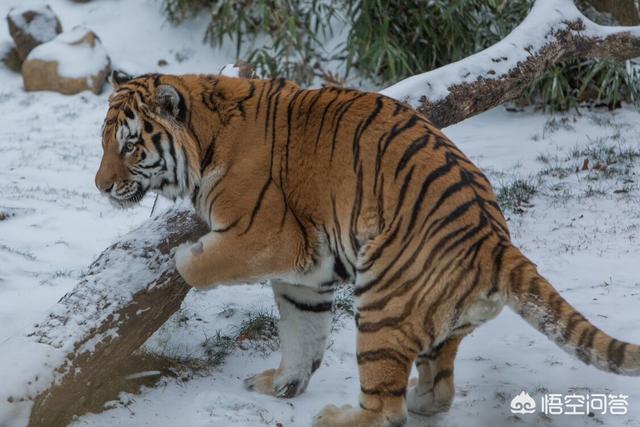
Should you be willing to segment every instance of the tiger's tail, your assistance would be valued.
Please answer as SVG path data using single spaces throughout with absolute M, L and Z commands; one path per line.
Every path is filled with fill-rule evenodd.
M 567 352 L 576 356 L 587 364 L 591 364 L 604 371 L 623 375 L 634 376 L 640 375 L 640 346 L 618 340 L 610 336 L 595 326 L 565 300 L 553 286 L 538 273 L 536 266 L 515 247 L 508 245 L 501 260 L 499 281 L 507 296 L 507 304 L 517 313 L 535 328 L 544 334 Z

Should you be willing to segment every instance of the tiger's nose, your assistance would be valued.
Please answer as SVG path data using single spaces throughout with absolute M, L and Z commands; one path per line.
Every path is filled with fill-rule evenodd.
M 102 192 L 107 193 L 108 193 L 113 189 L 114 185 L 114 178 L 104 178 L 99 175 L 101 174 L 97 174 L 95 180 L 96 187 Z

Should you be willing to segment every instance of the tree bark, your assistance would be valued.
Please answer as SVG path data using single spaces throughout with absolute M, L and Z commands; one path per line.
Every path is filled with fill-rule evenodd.
M 632 26 L 640 24 L 640 14 L 635 2 L 635 0 L 587 0 L 585 1 L 599 12 L 610 14 L 618 24 L 625 26 Z
M 66 426 L 74 415 L 103 410 L 105 402 L 116 398 L 123 389 L 134 390 L 138 384 L 129 379 L 132 372 L 163 369 L 163 362 L 133 356 L 138 348 L 177 310 L 189 289 L 172 266 L 172 248 L 184 242 L 196 240 L 208 229 L 191 211 L 170 211 L 151 220 L 102 253 L 85 274 L 75 289 L 61 299 L 48 318 L 28 334 L 1 344 L 0 361 L 18 345 L 29 345 L 43 362 L 33 363 L 40 371 L 28 372 L 29 378 L 20 378 L 2 386 L 13 391 L 3 400 L 28 407 L 30 426 Z M 381 92 L 419 108 L 438 126 L 447 126 L 520 96 L 526 87 L 550 65 L 569 58 L 612 58 L 620 60 L 640 55 L 640 29 L 600 27 L 587 20 L 569 0 L 538 0 L 529 17 L 507 38 L 492 48 L 452 65 L 410 78 Z M 15 425 L 15 411 L 2 412 L 0 407 L 0 425 Z

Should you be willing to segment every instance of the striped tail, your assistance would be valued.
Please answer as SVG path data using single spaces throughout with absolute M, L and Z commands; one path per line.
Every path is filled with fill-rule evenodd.
M 596 327 L 566 301 L 550 283 L 537 272 L 536 266 L 515 247 L 509 245 L 504 254 L 499 281 L 507 296 L 507 304 L 517 313 L 535 328 L 544 334 L 567 352 L 576 356 L 587 364 L 591 364 L 604 371 L 623 375 L 636 376 L 640 375 L 640 346 L 624 342 L 611 337 Z

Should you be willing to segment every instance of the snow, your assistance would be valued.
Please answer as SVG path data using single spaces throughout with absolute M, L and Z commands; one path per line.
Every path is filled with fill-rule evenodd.
M 76 26 L 71 30 L 60 34 L 52 40 L 36 47 L 29 53 L 27 60 L 40 60 L 46 62 L 58 62 L 58 73 L 62 76 L 70 78 L 85 78 L 97 75 L 109 66 L 109 56 L 99 40 L 95 40 L 95 45 L 91 46 L 87 41 L 82 39 L 88 35 L 89 29 L 81 26 Z
M 49 8 L 41 4 L 30 2 L 24 2 L 9 11 L 8 15 L 18 28 L 20 28 L 25 34 L 29 34 L 33 39 L 43 43 L 52 39 L 57 36 L 56 29 L 57 23 L 55 13 Z M 37 12 L 31 22 L 27 22 L 23 14 L 29 11 Z
M 109 93 L 96 96 L 87 93 L 65 96 L 48 92 L 23 92 L 21 77 L 0 66 L 0 328 L 0 427 L 25 426 L 31 403 L 6 401 L 9 397 L 33 395 L 54 378 L 50 368 L 61 362 L 73 339 L 113 309 L 90 312 L 95 306 L 90 292 L 80 293 L 74 303 L 88 312 L 70 322 L 63 334 L 47 335 L 48 346 L 23 333 L 47 319 L 59 298 L 71 291 L 99 253 L 148 219 L 154 199 L 151 195 L 135 208 L 123 211 L 114 208 L 96 191 L 93 179 L 101 158 L 100 131 Z M 444 130 L 488 175 L 497 189 L 519 178 L 540 182 L 538 193 L 523 215 L 507 212 L 513 239 L 566 298 L 598 326 L 617 338 L 639 343 L 640 264 L 639 159 L 610 166 L 610 175 L 595 171 L 574 172 L 588 154 L 604 147 L 617 152 L 640 149 L 640 114 L 628 108 L 612 112 L 583 110 L 582 115 L 553 116 L 527 111 L 514 113 L 500 107 Z M 518 426 L 536 425 L 640 427 L 640 390 L 637 379 L 605 374 L 570 357 L 506 308 L 498 318 L 477 330 L 463 342 L 456 364 L 456 398 L 450 412 L 429 419 L 411 416 L 409 425 L 467 426 L 472 425 Z M 237 348 L 222 365 L 186 378 L 164 378 L 159 385 L 136 395 L 122 394 L 104 413 L 79 416 L 73 426 L 242 426 L 309 425 L 312 416 L 326 404 L 356 403 L 359 391 L 353 320 L 343 316 L 334 326 L 327 355 L 303 396 L 284 401 L 244 390 L 241 379 L 279 364 L 279 353 Z M 176 28 L 166 23 L 158 1 L 140 0 L 121 2 L 114 0 L 77 4 L 64 0 L 49 1 L 66 29 L 80 24 L 97 32 L 116 67 L 134 73 L 157 71 L 169 73 L 219 72 L 225 64 L 234 63 L 234 48 L 215 50 L 200 44 L 207 20 L 199 19 Z M 208 292 L 190 292 L 178 313 L 148 341 L 145 349 L 171 357 L 205 360 L 207 344 L 217 331 L 230 332 L 253 311 L 276 311 L 269 286 L 260 284 L 218 288 Z M 629 415 L 562 416 L 524 415 L 516 417 L 509 412 L 509 401 L 524 390 L 538 401 L 543 393 L 623 393 L 629 396 Z M 155 275 L 143 263 L 130 263 L 131 269 L 115 277 L 105 277 L 97 283 L 114 284 L 107 291 L 113 301 L 124 301 L 144 274 Z M 0 15 L 22 1 L 6 0 L 0 4 Z M 160 216 L 173 206 L 162 200 L 155 212 Z M 155 235 L 151 229 L 143 237 L 151 242 Z M 165 68 L 156 65 L 160 58 L 170 62 Z M 0 43 L 10 39 L 6 32 L 0 32 Z

